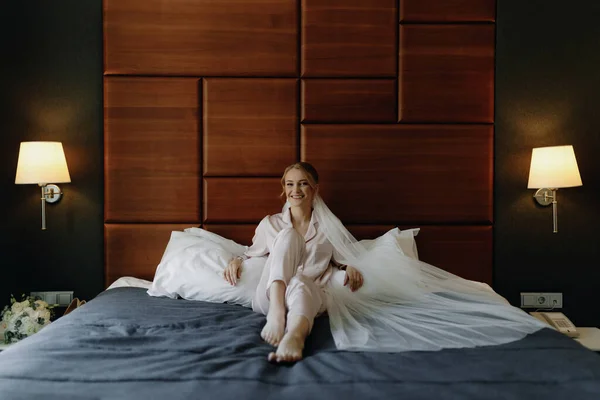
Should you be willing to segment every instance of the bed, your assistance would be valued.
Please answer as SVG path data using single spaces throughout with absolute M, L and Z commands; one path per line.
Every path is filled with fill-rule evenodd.
M 105 288 L 127 276 L 151 281 L 172 232 L 197 226 L 247 246 L 260 219 L 281 209 L 279 179 L 284 167 L 297 161 L 310 161 L 319 170 L 322 198 L 358 239 L 374 238 L 395 227 L 418 228 L 418 258 L 458 275 L 493 287 L 494 191 L 494 87 L 495 1 L 339 0 L 220 0 L 104 0 L 104 204 Z M 217 399 L 333 399 L 397 398 L 414 399 L 600 399 L 600 356 L 548 327 L 515 342 L 497 346 L 429 352 L 379 353 L 337 351 L 334 347 L 326 315 L 318 318 L 308 339 L 303 361 L 290 365 L 272 365 L 265 359 L 271 347 L 259 338 L 265 317 L 238 305 L 148 296 L 142 287 L 110 287 L 81 307 L 50 324 L 47 328 L 0 353 L 0 399 Z
M 551 329 L 544 329 L 520 341 L 498 346 L 430 352 L 382 353 L 337 351 L 333 343 L 326 316 L 319 317 L 307 342 L 304 361 L 290 365 L 275 365 L 267 362 L 266 355 L 272 348 L 258 337 L 265 318 L 243 306 L 151 297 L 142 288 L 120 287 L 105 291 L 88 303 L 54 322 L 40 332 L 0 353 L 0 394 L 2 399 L 150 399 L 154 398 L 185 399 L 329 399 L 342 397 L 346 399 L 389 398 L 422 399 L 516 399 L 533 398 L 556 399 L 597 399 L 600 392 L 600 357 L 571 339 Z

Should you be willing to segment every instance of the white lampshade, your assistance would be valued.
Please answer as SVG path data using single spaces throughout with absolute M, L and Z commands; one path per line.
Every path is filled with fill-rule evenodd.
M 71 182 L 65 156 L 61 142 L 22 142 L 20 146 L 15 183 L 18 184 L 37 184 L 58 183 Z
M 535 148 L 532 150 L 532 154 L 528 184 L 528 188 L 560 188 L 581 186 L 582 182 L 578 168 L 573 146 L 568 145 L 564 146 L 558 146 Z

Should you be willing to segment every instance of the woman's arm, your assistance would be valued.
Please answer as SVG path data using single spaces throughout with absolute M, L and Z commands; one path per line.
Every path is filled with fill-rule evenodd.
M 267 215 L 259 224 L 255 230 L 255 234 L 253 238 L 253 243 L 242 255 L 234 256 L 230 261 L 228 265 L 224 270 L 224 274 L 223 275 L 224 279 L 232 285 L 236 285 L 238 279 L 240 279 L 242 271 L 242 262 L 248 258 L 262 256 L 268 254 L 268 249 L 264 222 L 268 217 Z
M 336 266 L 341 270 L 346 271 L 344 282 L 344 286 L 349 284 L 351 291 L 355 291 L 362 287 L 364 282 L 362 274 L 358 270 L 351 266 L 337 262 L 336 257 L 341 260 L 341 255 L 334 249 L 332 254 L 331 263 Z
M 331 264 L 341 270 L 346 270 L 347 265 L 342 263 L 339 261 L 337 260 L 342 260 L 342 258 L 340 254 L 334 248 L 332 254 L 331 260 Z
M 244 253 L 240 258 L 244 260 L 251 257 L 258 257 L 267 255 L 269 251 L 267 239 L 267 230 L 272 226 L 268 220 L 269 216 L 266 216 L 259 224 L 255 230 L 254 236 L 252 240 L 252 244 Z
M 331 264 L 341 270 L 346 270 L 347 265 L 346 264 L 342 264 L 336 261 L 334 257 L 332 257 L 331 260 Z

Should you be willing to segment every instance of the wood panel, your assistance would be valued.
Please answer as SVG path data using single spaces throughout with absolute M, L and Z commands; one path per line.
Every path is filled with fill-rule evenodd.
M 397 21 L 396 0 L 373 0 L 369 1 L 359 0 L 302 0 L 302 77 L 396 77 L 396 49 Z
M 298 83 L 296 79 L 223 79 L 211 78 L 205 79 L 203 100 L 204 146 L 204 175 L 238 176 L 255 175 L 276 175 L 282 173 L 282 166 L 288 165 L 296 161 L 298 150 L 298 126 L 297 121 Z
M 204 178 L 204 223 L 257 223 L 266 215 L 281 212 L 283 202 L 279 196 L 282 190 L 280 178 Z
M 367 79 L 302 79 L 302 122 L 397 122 L 397 82 L 392 79 L 381 80 Z
M 105 221 L 172 222 L 200 221 L 200 141 L 198 131 L 199 120 L 198 99 L 198 80 L 182 78 L 113 78 L 105 78 Z
M 401 25 L 400 30 L 399 113 L 400 122 L 493 122 L 494 110 L 494 64 L 495 32 L 494 25 Z
M 180 231 L 186 228 L 198 225 L 190 224 L 105 224 L 105 255 L 106 259 L 105 278 L 105 288 L 121 276 L 131 276 L 152 281 L 157 267 L 169 241 L 171 232 L 176 230 Z
M 442 1 L 438 0 L 400 0 L 400 21 L 405 22 L 495 22 L 496 0 L 446 0 Z
M 465 278 L 492 284 L 492 226 L 421 226 L 416 240 L 420 260 Z M 223 225 L 211 224 L 202 226 L 203 228 L 244 245 L 251 245 L 257 224 L 233 224 Z M 347 225 L 347 229 L 359 240 L 366 239 L 373 239 L 384 234 L 396 225 Z M 401 226 L 400 229 L 409 229 L 416 226 Z
M 423 226 L 416 238 L 419 254 L 419 258 L 423 261 L 453 273 L 466 279 L 492 284 L 493 262 L 493 226 Z
M 320 175 L 320 192 L 334 213 L 346 223 L 439 223 L 490 223 L 492 219 L 493 126 L 489 125 L 302 125 L 301 160 L 313 163 Z
M 225 76 L 261 75 L 266 76 L 297 76 L 297 60 L 298 46 L 297 3 L 293 0 L 128 0 L 104 0 L 104 24 L 105 74 L 121 74 Z
M 486 0 L 375 0 L 368 2 L 360 0 L 221 0 L 104 0 L 105 75 L 151 75 L 155 78 L 115 77 L 105 79 L 105 221 L 107 285 L 122 274 L 151 279 L 172 231 L 198 225 L 243 244 L 249 244 L 260 219 L 281 210 L 279 177 L 284 167 L 300 158 L 314 164 L 321 174 L 321 192 L 330 207 L 359 239 L 377 237 L 396 225 L 403 227 L 422 226 L 417 241 L 422 260 L 469 279 L 491 283 L 493 196 L 493 124 L 495 1 Z M 298 119 L 305 123 L 298 138 Z

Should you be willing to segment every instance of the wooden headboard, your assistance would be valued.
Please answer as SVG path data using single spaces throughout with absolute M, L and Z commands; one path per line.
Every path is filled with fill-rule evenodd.
M 300 160 L 311 162 L 320 172 L 322 198 L 358 238 L 374 237 L 394 227 L 422 227 L 417 240 L 420 259 L 467 278 L 492 283 L 495 1 L 479 0 L 183 0 L 104 0 L 105 264 L 106 286 L 122 275 L 151 279 L 172 231 L 196 225 L 249 245 L 256 225 L 263 216 L 281 211 L 279 176 L 287 165 Z

